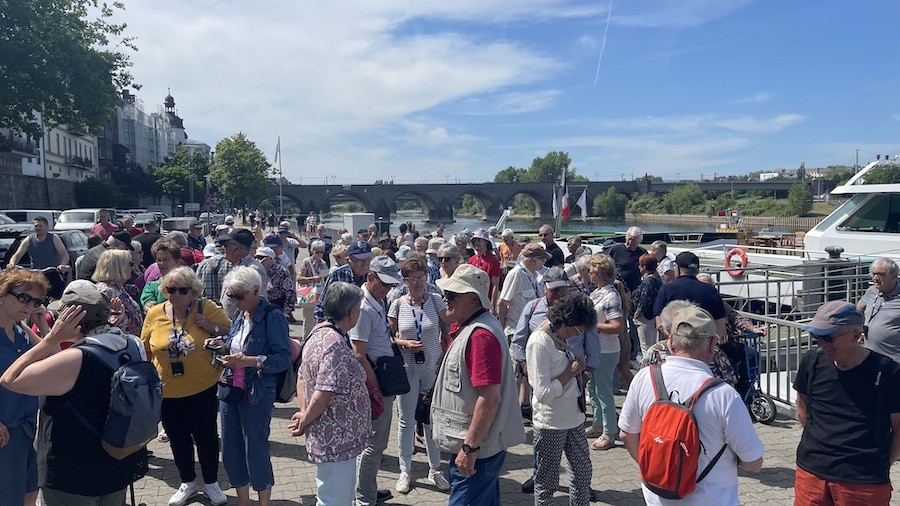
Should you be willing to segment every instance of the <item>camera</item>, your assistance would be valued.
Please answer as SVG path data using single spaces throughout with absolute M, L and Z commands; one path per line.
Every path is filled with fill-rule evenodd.
M 416 364 L 424 364 L 425 362 L 425 355 L 424 351 L 419 351 L 414 354 L 414 359 Z
M 172 371 L 172 375 L 176 377 L 183 375 L 185 371 L 183 362 L 177 361 L 179 362 L 172 362 L 171 365 Z

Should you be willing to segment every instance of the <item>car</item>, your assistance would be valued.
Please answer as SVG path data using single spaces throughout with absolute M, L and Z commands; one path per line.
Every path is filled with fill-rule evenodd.
M 33 230 L 33 225 L 30 223 L 18 223 L 7 215 L 0 213 L 0 230 L 20 232 L 25 231 L 29 231 Z
M 60 230 L 79 230 L 87 234 L 89 234 L 94 225 L 99 222 L 99 212 L 105 209 L 99 208 L 80 208 L 78 209 L 71 209 L 63 211 L 59 217 L 56 224 L 55 229 Z M 115 211 L 106 209 L 110 215 L 110 221 L 114 223 L 118 223 L 117 217 Z
M 54 228 L 55 223 L 62 211 L 55 210 L 21 209 L 10 209 L 6 210 L 0 210 L 0 212 L 18 223 L 31 224 L 36 217 L 43 217 L 47 219 L 50 228 Z
M 47 295 L 54 299 L 59 299 L 64 288 L 75 271 L 75 260 L 87 251 L 87 236 L 79 230 L 50 230 L 49 233 L 59 236 L 69 254 L 69 272 L 62 274 L 54 270 L 44 273 L 51 287 Z M 22 241 L 30 235 L 30 231 L 21 232 L 0 229 L 0 267 L 5 269 L 13 255 L 18 249 Z M 26 268 L 32 268 L 30 256 L 26 253 L 20 260 L 17 265 Z

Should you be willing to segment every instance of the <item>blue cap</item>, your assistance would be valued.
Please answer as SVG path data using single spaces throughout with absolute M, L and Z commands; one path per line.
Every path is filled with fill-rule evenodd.
M 366 259 L 370 258 L 375 255 L 371 251 L 370 245 L 365 241 L 356 241 L 349 246 L 348 251 L 348 255 L 354 257 L 358 259 Z
M 864 318 L 861 312 L 852 304 L 846 301 L 837 300 L 825 303 L 819 308 L 813 318 L 803 329 L 817 336 L 823 336 L 831 334 L 846 326 L 850 326 L 861 327 L 864 322 Z

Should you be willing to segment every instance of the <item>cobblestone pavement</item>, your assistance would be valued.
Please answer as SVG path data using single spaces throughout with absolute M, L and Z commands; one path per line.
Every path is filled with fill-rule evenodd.
M 766 448 L 764 467 L 759 474 L 740 472 L 739 484 L 741 503 L 752 505 L 789 505 L 793 503 L 793 491 L 795 452 L 801 433 L 799 422 L 787 419 L 778 419 L 771 425 L 755 424 Z M 272 496 L 274 505 L 315 505 L 315 466 L 307 461 L 302 438 L 291 438 L 286 427 L 290 417 L 296 410 L 296 406 L 276 404 L 271 427 L 271 451 L 276 480 Z M 616 447 L 607 451 L 592 451 L 593 475 L 592 486 L 599 494 L 599 504 L 628 505 L 643 504 L 637 465 L 630 459 L 624 446 L 618 443 Z M 406 495 L 398 494 L 393 488 L 399 473 L 396 437 L 392 436 L 378 476 L 379 488 L 392 490 L 395 497 L 384 503 L 423 506 L 446 504 L 448 495 L 424 483 L 428 467 L 423 447 L 417 446 L 413 461 L 413 489 Z M 135 485 L 138 502 L 151 506 L 165 505 L 179 485 L 179 479 L 168 444 L 154 441 L 148 446 L 152 453 L 149 474 Z M 503 504 L 518 505 L 533 504 L 533 496 L 521 493 L 521 484 L 530 475 L 532 463 L 532 449 L 529 443 L 510 448 L 500 480 Z M 566 490 L 568 481 L 566 469 L 562 466 L 559 491 L 556 497 L 556 505 L 569 504 Z M 224 470 L 220 464 L 219 481 L 229 498 L 229 504 L 237 504 L 234 489 L 225 489 L 229 486 Z M 895 465 L 891 473 L 892 483 L 900 483 L 900 466 Z M 188 504 L 208 504 L 207 498 L 201 495 Z M 445 454 L 442 460 L 445 473 L 449 456 Z M 292 332 L 299 333 L 301 328 L 292 325 Z M 395 434 L 397 425 L 395 412 L 393 428 Z M 892 504 L 900 504 L 896 493 Z M 625 397 L 616 397 L 619 406 Z

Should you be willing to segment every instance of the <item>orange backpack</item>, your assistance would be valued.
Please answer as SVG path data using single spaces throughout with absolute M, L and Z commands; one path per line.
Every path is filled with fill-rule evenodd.
M 648 409 L 642 424 L 639 446 L 638 459 L 642 480 L 648 489 L 660 497 L 666 499 L 682 499 L 694 491 L 696 484 L 703 480 L 725 451 L 727 444 L 723 446 L 698 477 L 698 464 L 700 451 L 705 451 L 700 440 L 695 416 L 692 410 L 700 396 L 706 391 L 722 383 L 722 379 L 713 377 L 706 380 L 692 397 L 683 403 L 678 403 L 669 399 L 669 394 L 665 386 L 660 364 L 653 364 L 649 370 L 656 400 Z

